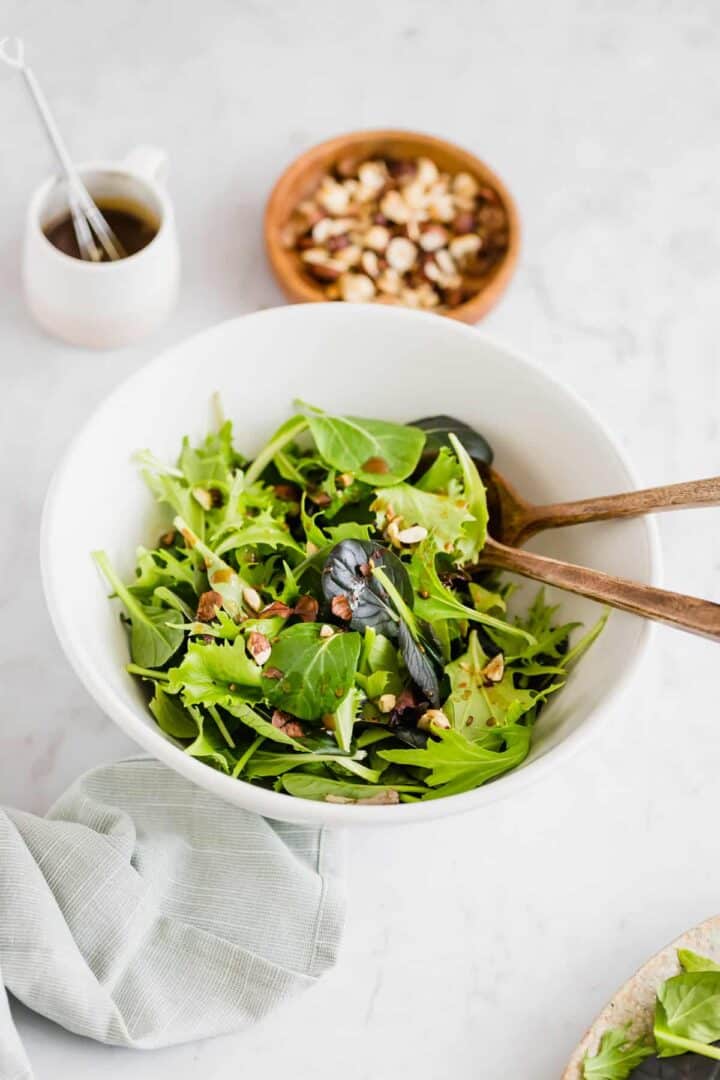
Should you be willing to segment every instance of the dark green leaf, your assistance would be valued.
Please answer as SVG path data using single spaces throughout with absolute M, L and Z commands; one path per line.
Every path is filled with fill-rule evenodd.
M 486 439 L 473 428 L 461 420 L 445 415 L 438 415 L 419 419 L 411 422 L 414 426 L 426 432 L 425 453 L 436 452 L 450 445 L 449 434 L 454 433 L 473 459 L 491 466 L 494 456 L 493 451 Z
M 389 638 L 397 637 L 398 618 L 394 615 L 387 592 L 373 576 L 370 567 L 381 567 L 407 604 L 412 604 L 413 593 L 406 569 L 400 560 L 388 549 L 367 541 L 345 540 L 335 546 L 327 556 L 322 573 L 322 586 L 325 597 L 330 601 L 336 597 L 346 598 L 352 615 L 349 624 L 352 629 L 363 630 L 370 627 Z

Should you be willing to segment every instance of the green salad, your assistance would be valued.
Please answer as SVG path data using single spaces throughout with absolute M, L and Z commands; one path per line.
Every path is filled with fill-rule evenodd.
M 136 456 L 152 494 L 168 508 L 168 526 L 154 549 L 138 548 L 135 579 L 124 585 L 103 551 L 93 555 L 124 610 L 131 661 L 127 669 L 147 684 L 150 710 L 160 728 L 194 757 L 236 778 L 303 798 L 340 803 L 385 804 L 432 799 L 471 790 L 518 766 L 529 752 L 534 725 L 545 701 L 562 687 L 570 669 L 602 629 L 604 618 L 574 645 L 570 639 L 576 624 L 559 625 L 541 590 L 525 614 L 510 618 L 505 607 L 512 587 L 478 565 L 488 526 L 486 495 L 479 470 L 493 458 L 488 442 L 466 425 L 449 417 L 432 417 L 409 425 L 338 416 L 297 401 L 297 409 L 252 461 L 235 448 L 230 421 L 195 446 L 184 438 L 176 466 L 165 465 L 146 450 Z
M 720 964 L 687 949 L 679 949 L 676 953 L 681 972 L 665 980 L 657 990 L 652 1032 L 641 1038 L 630 1037 L 629 1026 L 610 1029 L 604 1032 L 595 1055 L 586 1054 L 583 1063 L 583 1080 L 717 1080 L 720 1070 Z

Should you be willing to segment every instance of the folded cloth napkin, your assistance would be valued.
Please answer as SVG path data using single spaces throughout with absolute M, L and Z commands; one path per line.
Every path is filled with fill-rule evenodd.
M 3 985 L 27 1006 L 74 1032 L 114 1045 L 153 1048 L 241 1029 L 260 1019 L 283 1000 L 309 986 L 335 963 L 342 925 L 341 836 L 325 830 L 270 821 L 222 802 L 153 760 L 133 759 L 93 770 L 77 781 L 43 819 L 17 810 L 0 809 L 0 971 Z M 6 995 L 0 985 L 0 1080 L 28 1080 L 33 1074 L 11 1019 Z

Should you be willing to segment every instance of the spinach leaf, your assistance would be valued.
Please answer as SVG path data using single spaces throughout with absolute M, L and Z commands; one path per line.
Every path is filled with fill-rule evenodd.
M 329 637 L 321 637 L 322 627 L 315 623 L 300 623 L 283 630 L 272 647 L 271 666 L 263 671 L 262 682 L 263 695 L 273 706 L 306 720 L 320 719 L 323 715 L 334 712 L 352 688 L 361 646 L 360 634 L 354 633 L 336 633 Z
M 720 1039 L 720 970 L 687 972 L 666 980 L 658 992 L 654 1031 L 659 1056 L 666 1057 L 692 1050 L 705 1056 L 720 1060 L 720 1048 L 706 1045 Z
M 156 684 L 155 693 L 149 704 L 149 708 L 162 731 L 174 738 L 179 739 L 195 738 L 198 733 L 197 724 L 191 713 L 186 710 L 174 695 L 169 694 Z
M 437 415 L 412 421 L 412 425 L 426 432 L 426 441 L 425 448 L 426 452 L 439 451 L 450 444 L 449 435 L 455 434 L 472 458 L 488 465 L 492 464 L 494 456 L 492 448 L 485 438 L 466 423 L 455 418 L 445 415 Z
M 173 612 L 167 608 L 149 604 L 143 604 L 121 581 L 113 569 L 106 553 L 102 551 L 95 551 L 92 556 L 117 597 L 122 601 L 130 622 L 130 649 L 132 660 L 141 667 L 152 668 L 161 667 L 177 650 L 183 642 L 185 634 L 183 628 L 173 625 Z
M 319 451 L 325 461 L 342 472 L 352 474 L 362 481 L 375 487 L 390 486 L 410 475 L 417 465 L 426 437 L 418 428 L 380 420 L 335 416 L 298 400 L 297 406 L 302 409 Z
M 684 971 L 688 972 L 699 971 L 720 971 L 720 964 L 708 958 L 706 958 L 690 950 L 684 949 L 678 949 L 677 954 L 678 960 Z
M 597 1053 L 592 1056 L 586 1055 L 583 1062 L 583 1080 L 627 1080 L 637 1066 L 653 1053 L 653 1048 L 647 1041 L 631 1040 L 626 1027 L 606 1031 L 602 1037 Z
M 349 624 L 352 629 L 363 630 L 369 627 L 389 638 L 396 638 L 398 633 L 398 618 L 390 605 L 387 592 L 373 575 L 372 568 L 382 567 L 406 603 L 412 604 L 413 592 L 405 567 L 397 557 L 387 549 L 368 541 L 352 540 L 343 540 L 330 551 L 323 566 L 322 577 L 322 587 L 324 595 L 329 601 L 338 598 L 346 600 L 351 614 Z
M 521 763 L 527 755 L 530 745 L 530 729 L 519 725 L 511 725 L 502 730 L 502 739 L 505 744 L 505 750 L 491 749 L 469 741 L 453 729 L 443 730 L 437 728 L 432 731 L 436 738 L 428 740 L 425 749 L 395 750 L 378 750 L 378 756 L 392 763 L 409 766 L 418 766 L 430 771 L 425 783 L 435 788 L 443 787 L 441 791 L 426 793 L 425 798 L 458 793 L 473 789 L 515 767 Z

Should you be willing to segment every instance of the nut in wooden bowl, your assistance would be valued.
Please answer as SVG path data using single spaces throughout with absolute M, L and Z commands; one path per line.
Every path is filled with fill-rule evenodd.
M 305 302 L 337 300 L 396 304 L 428 310 L 474 324 L 490 310 L 509 283 L 519 254 L 520 228 L 515 203 L 500 179 L 475 155 L 441 139 L 413 132 L 381 130 L 339 136 L 305 151 L 279 178 L 267 203 L 264 228 L 267 254 L 278 282 L 290 300 Z

